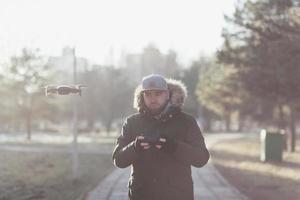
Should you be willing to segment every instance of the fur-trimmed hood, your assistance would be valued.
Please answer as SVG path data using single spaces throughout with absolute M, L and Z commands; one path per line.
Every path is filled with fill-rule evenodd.
M 181 108 L 184 104 L 185 100 L 187 96 L 187 91 L 186 87 L 182 81 L 171 79 L 166 79 L 168 87 L 170 94 L 170 105 L 177 108 Z M 135 90 L 134 98 L 134 102 L 133 105 L 136 110 L 137 108 L 137 111 L 142 111 L 140 110 L 144 109 L 145 103 L 144 105 L 142 94 L 142 88 L 140 84 Z

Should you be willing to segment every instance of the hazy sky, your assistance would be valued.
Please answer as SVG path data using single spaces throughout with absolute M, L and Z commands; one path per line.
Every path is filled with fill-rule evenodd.
M 76 47 L 78 56 L 86 57 L 92 61 L 102 64 L 118 59 L 122 51 L 129 53 L 139 53 L 148 43 L 153 43 L 165 53 L 170 49 L 174 49 L 178 53 L 180 62 L 187 63 L 193 59 L 197 59 L 200 53 L 208 54 L 215 51 L 222 44 L 221 31 L 224 24 L 223 13 L 229 14 L 233 12 L 235 0 L 118 0 L 0 0 L 0 61 L 17 52 L 23 47 L 39 47 L 44 54 L 51 55 L 60 55 L 62 47 L 67 45 Z

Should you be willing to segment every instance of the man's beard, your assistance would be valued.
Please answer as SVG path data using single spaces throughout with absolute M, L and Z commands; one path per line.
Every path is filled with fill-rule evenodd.
M 165 105 L 164 103 L 161 107 L 154 109 L 147 108 L 151 115 L 155 116 L 160 114 L 164 109 L 166 106 L 168 102 L 167 100 L 165 103 Z

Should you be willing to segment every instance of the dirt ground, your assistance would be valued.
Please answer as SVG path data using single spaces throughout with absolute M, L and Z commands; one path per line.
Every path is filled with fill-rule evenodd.
M 74 180 L 72 174 L 72 160 L 71 155 L 67 150 L 66 152 L 60 151 L 55 153 L 46 151 L 36 152 L 5 151 L 1 150 L 0 155 L 0 200 L 72 200 L 83 199 L 84 195 L 89 191 L 96 186 L 99 181 L 112 171 L 113 167 L 111 158 L 111 154 L 96 154 L 95 147 L 92 153 L 85 152 L 79 154 L 79 168 L 80 176 L 78 180 Z M 56 148 L 67 149 L 66 147 L 61 146 Z M 53 149 L 53 145 L 49 145 L 49 149 Z M 43 144 L 42 146 L 48 148 L 48 145 Z M 41 146 L 34 144 L 34 148 Z M 31 147 L 27 143 L 26 147 Z
M 279 162 L 267 163 L 261 162 L 259 158 L 260 154 L 260 144 L 259 137 L 249 137 L 241 139 L 229 140 L 214 145 L 211 151 L 213 163 L 225 178 L 233 185 L 252 200 L 264 200 L 268 199 L 277 200 L 287 199 L 292 200 L 300 200 L 300 150 L 299 139 L 298 141 L 297 152 L 291 153 L 284 152 L 283 158 L 283 162 Z

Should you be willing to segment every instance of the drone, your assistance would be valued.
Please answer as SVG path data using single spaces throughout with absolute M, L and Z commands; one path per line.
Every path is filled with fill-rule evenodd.
M 88 87 L 80 84 L 79 84 L 77 85 L 47 85 L 44 87 L 45 91 L 45 95 L 48 96 L 50 94 L 67 95 L 71 94 L 71 93 L 75 94 L 79 94 L 81 97 L 82 90 L 81 92 L 81 88 L 83 88 Z

